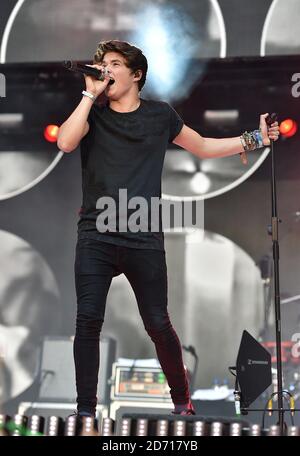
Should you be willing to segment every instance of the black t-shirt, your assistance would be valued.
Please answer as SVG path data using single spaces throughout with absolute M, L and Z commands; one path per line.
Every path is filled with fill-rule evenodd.
M 88 119 L 90 127 L 88 134 L 81 140 L 82 186 L 83 198 L 78 225 L 78 231 L 79 237 L 86 237 L 129 247 L 164 250 L 164 240 L 163 231 L 160 222 L 158 232 L 144 231 L 133 232 L 129 230 L 125 232 L 119 229 L 119 189 L 126 189 L 128 200 L 134 197 L 143 197 L 148 203 L 150 212 L 151 204 L 151 197 L 161 198 L 161 177 L 166 148 L 180 132 L 184 122 L 174 109 L 167 102 L 141 99 L 140 105 L 135 111 L 123 113 L 112 110 L 108 104 L 93 104 Z M 110 226 L 106 232 L 99 232 L 96 221 L 98 217 L 107 207 L 102 205 L 100 209 L 97 200 L 102 197 L 108 197 L 116 203 L 116 230 Z M 127 209 L 127 219 L 139 208 L 138 204 L 135 209 Z M 149 228 L 151 217 L 149 211 L 148 226 Z

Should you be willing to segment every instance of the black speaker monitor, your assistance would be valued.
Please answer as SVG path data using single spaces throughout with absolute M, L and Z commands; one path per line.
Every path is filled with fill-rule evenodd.
M 241 407 L 246 408 L 253 402 L 271 385 L 272 381 L 271 358 L 271 354 L 260 344 L 244 329 L 239 350 L 236 364 L 237 380 L 239 384 L 241 396 Z

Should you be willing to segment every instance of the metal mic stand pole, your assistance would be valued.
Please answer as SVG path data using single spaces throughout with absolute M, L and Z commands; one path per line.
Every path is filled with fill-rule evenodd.
M 284 435 L 284 423 L 283 396 L 282 362 L 281 349 L 281 320 L 280 297 L 279 265 L 279 253 L 278 230 L 279 221 L 277 211 L 276 175 L 275 174 L 275 164 L 274 145 L 273 140 L 270 140 L 271 154 L 271 186 L 272 208 L 272 220 L 270 233 L 272 236 L 273 258 L 274 270 L 274 294 L 275 312 L 276 334 L 276 347 L 277 369 L 278 407 L 278 423 L 280 430 L 280 434 Z M 266 124 L 269 126 L 278 119 L 275 113 L 274 113 L 266 118 Z

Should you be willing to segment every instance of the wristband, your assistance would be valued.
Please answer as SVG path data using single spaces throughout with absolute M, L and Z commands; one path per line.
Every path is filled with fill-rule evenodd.
M 263 147 L 263 142 L 261 133 L 260 129 L 249 132 L 245 131 L 240 137 L 243 147 L 245 152 L 250 151 L 256 150 L 257 149 Z
M 87 91 L 83 90 L 82 93 L 82 95 L 86 96 L 93 100 L 94 101 L 96 100 L 96 96 Z

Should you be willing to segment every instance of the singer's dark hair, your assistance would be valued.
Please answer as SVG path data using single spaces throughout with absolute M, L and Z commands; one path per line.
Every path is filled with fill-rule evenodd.
M 124 57 L 126 62 L 126 66 L 132 70 L 132 73 L 136 73 L 138 70 L 142 70 L 142 76 L 138 83 L 139 92 L 142 89 L 145 83 L 148 66 L 147 60 L 143 53 L 140 49 L 126 41 L 112 40 L 108 41 L 101 41 L 98 46 L 94 55 L 94 64 L 102 62 L 104 57 L 107 52 L 116 52 L 120 54 Z

